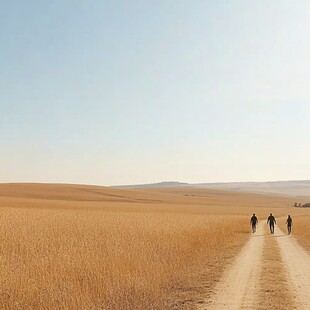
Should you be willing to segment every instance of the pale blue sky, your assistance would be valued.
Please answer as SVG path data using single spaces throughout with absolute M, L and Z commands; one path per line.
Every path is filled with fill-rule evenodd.
M 173 180 L 189 182 L 201 182 L 300 179 L 310 179 L 310 2 L 306 0 L 242 0 L 204 0 L 108 1 L 100 0 L 13 1 L 3 0 L 0 6 L 0 182 L 52 182 L 83 183 L 107 185 L 141 183 Z

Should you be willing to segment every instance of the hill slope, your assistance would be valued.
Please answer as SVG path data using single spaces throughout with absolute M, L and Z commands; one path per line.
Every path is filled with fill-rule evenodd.
M 304 198 L 310 198 L 310 180 L 298 180 L 296 181 L 285 181 L 263 182 L 238 182 L 216 183 L 196 183 L 192 184 L 188 183 L 170 182 L 164 182 L 149 184 L 132 185 L 124 186 L 119 186 L 115 187 L 124 188 L 161 188 L 166 187 L 189 188 L 197 188 L 220 189 L 237 191 L 248 192 L 265 193 L 272 194 L 287 195 L 294 196 Z

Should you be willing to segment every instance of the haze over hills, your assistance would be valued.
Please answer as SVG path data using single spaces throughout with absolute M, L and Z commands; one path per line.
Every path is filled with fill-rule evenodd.
M 146 184 L 126 185 L 113 186 L 111 187 L 118 188 L 152 188 L 169 187 L 191 187 L 196 185 L 194 184 L 186 183 L 182 182 L 170 181 L 165 181 L 163 182 L 154 183 Z
M 299 197 L 310 197 L 310 180 L 293 180 L 289 181 L 282 181 L 260 182 L 234 182 L 212 183 L 192 183 L 170 182 L 162 182 L 150 184 L 127 185 L 123 186 L 114 186 L 120 188 L 149 188 L 172 187 L 195 187 L 199 188 L 220 189 L 248 192 L 264 193 L 275 194 L 287 195 Z

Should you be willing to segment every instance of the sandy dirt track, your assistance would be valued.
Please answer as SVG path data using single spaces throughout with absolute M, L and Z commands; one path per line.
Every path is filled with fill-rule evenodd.
M 257 233 L 253 235 L 245 245 L 231 266 L 227 267 L 220 281 L 216 286 L 213 295 L 206 300 L 204 304 L 198 307 L 199 310 L 206 309 L 210 310 L 241 309 L 259 309 L 261 291 L 268 289 L 261 283 L 261 276 L 262 272 L 272 273 L 274 270 L 262 270 L 263 261 L 264 245 L 266 238 L 270 238 L 276 247 L 278 244 L 280 251 L 280 257 L 283 267 L 284 279 L 274 274 L 273 280 L 278 281 L 277 292 L 274 293 L 280 297 L 280 290 L 284 290 L 285 287 L 289 287 L 288 300 L 291 299 L 291 303 L 292 309 L 310 309 L 310 255 L 300 246 L 292 235 L 289 236 L 276 226 L 274 235 L 264 232 L 265 222 L 260 222 L 258 226 Z M 282 309 L 281 306 L 277 305 L 277 309 Z M 272 259 L 272 252 L 269 258 Z
M 292 296 L 297 307 L 297 309 L 310 309 L 310 255 L 300 246 L 292 235 L 288 236 L 279 229 L 276 229 L 275 234 L 276 239 L 280 248 L 282 258 L 284 265 L 286 268 L 288 282 Z
M 214 294 L 211 300 L 206 301 L 206 304 L 201 306 L 200 309 L 228 309 L 232 310 L 237 309 L 255 309 L 255 305 L 257 302 L 260 286 L 259 281 L 262 263 L 262 257 L 264 241 L 264 225 L 262 222 L 258 225 L 256 234 L 254 234 L 246 244 L 231 267 L 225 271 L 223 277 L 216 287 Z

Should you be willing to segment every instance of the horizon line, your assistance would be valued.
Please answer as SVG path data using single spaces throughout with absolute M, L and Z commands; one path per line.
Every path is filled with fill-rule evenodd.
M 239 183 L 237 184 L 246 183 L 267 183 L 290 182 L 302 182 L 309 181 L 310 183 L 310 179 L 286 179 L 282 180 L 260 181 L 229 181 L 207 182 L 194 182 L 176 181 L 170 180 L 172 181 L 162 181 L 146 183 L 141 183 L 121 184 L 107 185 L 92 183 L 80 183 L 58 182 L 40 182 L 28 181 L 6 182 L 0 182 L 0 184 L 40 184 L 67 185 L 91 186 L 114 187 L 119 187 L 142 186 L 162 184 L 168 183 L 166 184 L 173 183 L 182 185 L 192 185 L 207 184 L 211 185 L 220 184 L 224 184 Z

